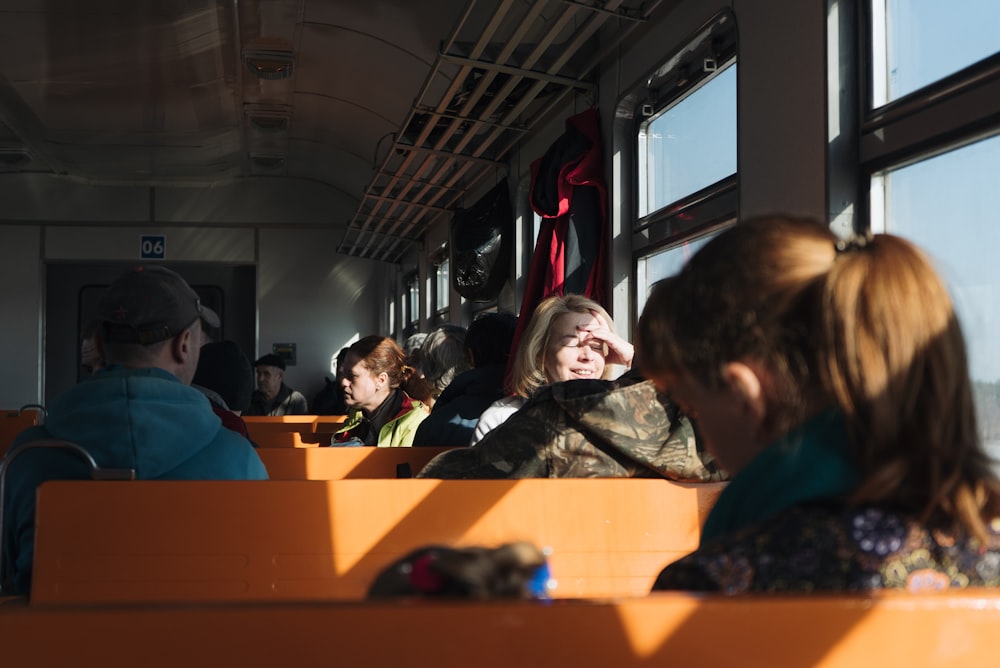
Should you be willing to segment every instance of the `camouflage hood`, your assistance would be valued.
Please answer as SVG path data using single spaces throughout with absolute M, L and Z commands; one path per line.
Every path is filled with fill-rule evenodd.
M 554 384 L 540 389 L 517 413 L 491 432 L 474 447 L 442 453 L 428 464 L 418 477 L 441 478 L 617 477 L 659 477 L 688 482 L 700 482 L 723 479 L 710 456 L 699 450 L 693 427 L 666 398 L 659 396 L 650 381 L 636 382 L 631 377 L 620 382 L 580 380 Z

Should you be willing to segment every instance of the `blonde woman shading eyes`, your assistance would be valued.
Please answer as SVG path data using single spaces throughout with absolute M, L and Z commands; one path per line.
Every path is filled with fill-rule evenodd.
M 474 445 L 487 433 L 502 423 L 520 408 L 537 389 L 551 383 L 582 379 L 611 379 L 614 365 L 631 368 L 634 347 L 616 333 L 612 319 L 604 308 L 594 301 L 577 294 L 548 297 L 539 304 L 524 332 L 520 346 L 515 355 L 512 371 L 512 395 L 494 402 L 480 417 L 470 444 Z

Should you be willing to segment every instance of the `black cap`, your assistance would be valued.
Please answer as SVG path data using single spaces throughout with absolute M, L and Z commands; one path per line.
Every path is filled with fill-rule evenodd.
M 103 324 L 103 337 L 105 341 L 112 342 L 151 344 L 173 338 L 182 332 L 200 318 L 211 327 L 220 327 L 219 316 L 211 309 L 201 304 L 197 294 L 180 275 L 163 266 L 137 267 L 115 280 L 105 291 L 98 303 L 98 316 Z
M 254 367 L 263 366 L 270 366 L 279 368 L 282 370 L 286 370 L 285 360 L 278 355 L 271 353 L 262 356 L 254 362 Z

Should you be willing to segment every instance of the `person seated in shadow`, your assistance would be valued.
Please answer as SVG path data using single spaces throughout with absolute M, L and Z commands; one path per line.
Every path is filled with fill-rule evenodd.
M 410 447 L 418 425 L 427 417 L 428 413 L 424 405 L 410 396 L 405 388 L 414 371 L 407 365 L 403 350 L 389 337 L 372 335 L 362 338 L 351 346 L 345 360 L 342 384 L 350 411 L 344 425 L 333 436 L 331 446 L 344 446 Z
M 369 600 L 400 598 L 509 599 L 548 598 L 551 591 L 558 583 L 551 577 L 545 553 L 532 544 L 525 542 L 514 542 L 491 548 L 477 546 L 457 548 L 442 546 L 428 546 L 415 550 L 383 569 L 370 586 L 367 595 Z
M 418 478 L 464 479 L 572 478 L 603 477 L 658 477 L 685 482 L 721 481 L 727 477 L 715 464 L 712 456 L 703 451 L 692 424 L 666 397 L 657 393 L 651 382 L 645 381 L 633 370 L 615 381 L 577 380 L 556 383 L 540 388 L 524 406 L 491 432 L 475 447 L 450 450 L 439 454 L 418 473 Z
M 848 591 L 900 588 L 917 591 L 1000 585 L 1000 485 L 978 435 L 965 341 L 947 288 L 927 257 L 912 243 L 887 233 L 840 239 L 819 221 L 775 215 L 740 222 L 719 234 L 696 252 L 668 287 L 655 287 L 640 318 L 636 340 L 640 369 L 696 420 L 707 447 L 734 476 L 709 513 L 698 550 L 663 569 L 653 589 L 713 591 L 722 593 Z
M 402 348 L 408 363 L 410 363 L 416 360 L 414 356 L 419 350 L 426 339 L 428 333 L 417 332 L 407 337 Z
M 463 347 L 466 360 L 472 368 L 460 373 L 446 385 L 432 408 L 430 416 L 421 423 L 414 438 L 413 446 L 468 446 L 479 417 L 491 404 L 504 396 L 504 375 L 517 319 L 512 313 L 487 313 L 476 319 L 470 326 L 465 334 Z
M 46 480 L 90 480 L 92 467 L 81 457 L 62 448 L 40 447 L 19 450 L 21 445 L 54 440 L 73 442 L 83 448 L 102 469 L 131 469 L 139 480 L 224 480 L 267 479 L 266 469 L 249 441 L 224 427 L 203 394 L 190 386 L 198 365 L 203 338 L 203 326 L 220 327 L 219 315 L 201 303 L 197 294 L 179 274 L 155 264 L 130 270 L 110 284 L 99 299 L 97 310 L 101 323 L 98 340 L 106 366 L 56 397 L 49 405 L 44 424 L 28 428 L 17 437 L 11 448 L 19 453 L 9 464 L 4 491 L 4 520 L 2 541 L 4 573 L 0 573 L 6 592 L 27 593 L 31 584 L 34 545 L 36 488 Z
M 284 359 L 275 354 L 265 354 L 254 362 L 256 377 L 257 389 L 252 393 L 250 405 L 244 414 L 250 416 L 268 416 L 301 415 L 309 414 L 307 400 L 303 394 L 287 386 L 283 381 L 286 367 Z
M 223 425 L 249 439 L 247 426 L 240 416 L 249 405 L 253 384 L 253 372 L 249 360 L 237 343 L 229 340 L 206 343 L 201 349 L 198 365 L 191 385 L 206 395 L 210 402 L 215 413 L 221 420 Z
M 430 385 L 430 395 L 426 403 L 432 408 L 441 393 L 452 381 L 456 375 L 470 369 L 466 356 L 464 344 L 467 330 L 459 325 L 446 324 L 437 327 L 428 334 L 420 348 L 416 370 Z
M 548 297 L 537 306 L 525 328 L 518 350 L 514 352 L 511 376 L 511 394 L 495 402 L 483 412 L 475 428 L 470 444 L 475 445 L 489 432 L 517 411 L 540 388 L 551 383 L 581 379 L 612 379 L 617 375 L 616 366 L 631 368 L 634 347 L 617 334 L 611 317 L 600 304 L 582 295 L 567 294 Z
M 408 337 L 404 343 L 403 348 L 405 356 L 405 363 L 412 371 L 406 382 L 406 390 L 409 397 L 420 402 L 429 410 L 435 396 L 435 389 L 430 380 L 426 378 L 422 370 L 423 363 L 422 358 L 422 346 L 428 335 L 427 333 L 417 333 Z
M 335 376 L 334 380 L 324 377 L 324 387 L 315 395 L 311 405 L 315 415 L 346 415 L 348 411 L 341 382 L 343 375 L 344 362 L 349 348 L 344 346 L 338 353 L 335 364 Z

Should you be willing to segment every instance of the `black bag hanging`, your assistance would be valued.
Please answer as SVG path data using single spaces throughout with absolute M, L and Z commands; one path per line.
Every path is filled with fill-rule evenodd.
M 472 301 L 491 301 L 497 297 L 509 275 L 514 232 L 514 222 L 507 181 L 503 180 L 470 208 L 457 210 L 452 220 L 450 235 L 451 268 L 454 288 L 461 296 Z

